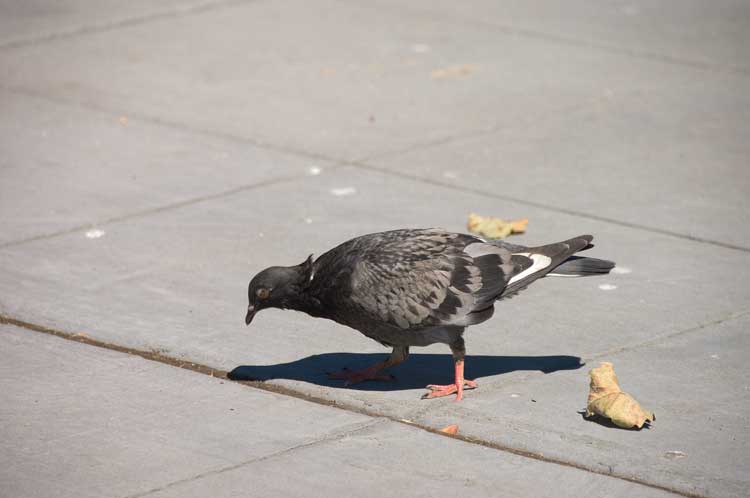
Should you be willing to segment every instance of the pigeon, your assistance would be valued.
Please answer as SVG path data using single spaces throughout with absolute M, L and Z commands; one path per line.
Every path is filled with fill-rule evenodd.
M 487 241 L 475 236 L 433 229 L 401 229 L 364 235 L 342 243 L 314 260 L 312 255 L 297 266 L 272 266 L 253 276 L 248 287 L 248 306 L 245 322 L 248 326 L 259 311 L 269 308 L 298 310 L 314 317 L 329 319 L 352 328 L 393 350 L 386 360 L 359 371 L 344 370 L 329 377 L 345 381 L 349 385 L 369 380 L 391 380 L 381 371 L 407 360 L 410 347 L 442 343 L 450 347 L 454 362 L 454 384 L 428 386 L 424 399 L 455 395 L 456 402 L 462 400 L 464 389 L 476 389 L 477 382 L 464 378 L 465 346 L 463 335 L 467 327 L 484 322 L 493 315 L 496 302 L 514 296 L 535 281 L 548 275 L 581 276 L 607 274 L 615 265 L 612 261 L 573 255 L 592 247 L 592 235 L 583 235 L 561 242 L 535 247 L 530 247 L 499 241 Z

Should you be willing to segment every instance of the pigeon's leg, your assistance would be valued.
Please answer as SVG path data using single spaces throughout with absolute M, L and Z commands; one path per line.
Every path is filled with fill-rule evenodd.
M 456 394 L 455 401 L 460 401 L 463 396 L 463 392 L 464 388 L 473 389 L 478 387 L 476 382 L 472 380 L 468 380 L 464 378 L 464 369 L 465 347 L 463 338 L 459 337 L 455 342 L 450 345 L 452 352 L 455 365 L 455 383 L 446 385 L 428 385 L 427 387 L 430 391 L 422 396 L 422 399 L 428 399 Z
M 345 380 L 345 385 L 347 386 L 368 380 L 374 380 L 389 381 L 394 379 L 393 375 L 381 373 L 381 370 L 400 364 L 407 359 L 409 352 L 408 346 L 395 346 L 391 354 L 387 360 L 375 364 L 362 370 L 352 371 L 345 369 L 337 373 L 328 374 L 329 379 Z

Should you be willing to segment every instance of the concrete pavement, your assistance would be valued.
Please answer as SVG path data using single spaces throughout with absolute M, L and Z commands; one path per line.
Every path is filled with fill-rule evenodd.
M 611 496 L 671 496 L 666 492 L 581 470 L 519 456 L 441 436 L 381 418 L 367 416 L 244 387 L 237 384 L 134 357 L 3 325 L 0 336 L 4 356 L 0 385 L 5 399 L 0 414 L 7 431 L 1 445 L 3 496 L 24 497 L 51 496 L 92 497 L 115 496 L 382 496 L 382 488 L 391 486 L 410 496 L 437 496 L 467 493 L 485 496 L 578 496 L 582 489 Z M 544 480 L 555 481 L 564 491 L 544 485 Z
M 44 496 L 50 488 L 27 478 L 40 461 L 67 495 L 205 494 L 207 488 L 229 495 L 248 483 L 242 465 L 248 462 L 265 476 L 261 496 L 321 495 L 345 490 L 346 481 L 331 479 L 325 458 L 349 460 L 361 495 L 371 483 L 368 472 L 402 476 L 400 482 L 415 495 L 447 495 L 459 489 L 450 486 L 478 486 L 477 495 L 558 496 L 562 492 L 538 477 L 557 473 L 565 491 L 591 486 L 614 494 L 660 493 L 647 485 L 698 496 L 742 496 L 749 485 L 743 456 L 748 454 L 750 394 L 742 370 L 748 350 L 750 229 L 748 9 L 743 2 L 661 2 L 660 4 L 279 1 L 143 2 L 0 2 L 0 314 L 63 334 L 86 333 L 87 338 L 231 372 L 298 395 L 335 403 L 348 413 L 4 326 L 3 365 L 50 364 L 49 349 L 59 350 L 59 366 L 73 376 L 75 365 L 137 364 L 137 375 L 80 378 L 73 387 L 8 369 L 2 394 L 5 444 L 0 456 L 19 496 Z M 480 387 L 459 404 L 418 400 L 424 385 L 450 379 L 450 358 L 445 347 L 419 348 L 396 370 L 397 382 L 347 387 L 327 379 L 325 372 L 380 359 L 385 349 L 351 330 L 290 312 L 265 311 L 243 327 L 246 283 L 252 273 L 272 264 L 295 264 L 355 235 L 404 226 L 440 226 L 463 231 L 468 212 L 530 218 L 529 234 L 515 240 L 533 245 L 583 233 L 595 234 L 594 255 L 618 261 L 619 272 L 600 279 L 547 279 L 499 306 L 494 319 L 467 332 L 467 376 L 479 379 Z M 587 373 L 598 361 L 613 361 L 624 387 L 658 415 L 654 428 L 632 433 L 584 421 Z M 122 406 L 118 391 L 151 392 L 153 382 L 178 403 L 230 396 L 252 407 L 283 436 L 283 445 L 263 447 L 273 437 L 238 424 L 217 436 L 215 426 L 225 413 L 198 412 L 195 418 L 171 407 L 154 408 L 147 397 Z M 490 458 L 471 482 L 435 481 L 448 457 L 422 462 L 420 448 L 432 448 L 437 456 L 465 452 L 467 460 Z M 156 446 L 142 434 L 161 430 L 159 442 L 182 436 L 137 415 L 155 411 L 190 428 L 188 462 L 174 456 L 183 446 Z M 445 438 L 388 420 L 407 419 L 424 428 L 461 425 L 461 434 L 487 445 L 542 456 L 540 461 Z M 28 416 L 33 391 L 38 397 L 58 389 L 69 412 L 58 421 Z M 64 437 L 85 411 L 98 429 L 90 436 Z M 108 438 L 136 438 L 103 454 L 78 451 Z M 45 448 L 74 456 L 77 474 L 56 466 Z M 44 428 L 43 447 L 26 450 L 22 441 Z M 124 427 L 101 422 L 120 410 L 128 418 Z M 161 463 L 139 468 L 145 454 L 165 453 Z M 200 384 L 202 390 L 192 400 L 180 385 Z M 293 483 L 283 476 L 297 468 L 306 478 Z M 266 458 L 287 447 L 303 448 L 281 457 Z M 246 452 L 244 443 L 262 446 L 258 453 Z M 399 466 L 387 461 L 395 453 L 403 457 Z

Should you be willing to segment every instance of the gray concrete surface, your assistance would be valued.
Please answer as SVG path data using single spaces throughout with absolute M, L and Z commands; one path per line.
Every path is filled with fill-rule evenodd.
M 86 0 L 66 0 L 62 2 L 50 2 L 46 0 L 26 0 L 22 2 L 3 0 L 0 4 L 0 48 L 7 47 L 11 48 L 23 45 L 49 41 L 57 38 L 110 29 L 164 17 L 172 17 L 197 13 L 230 4 L 232 0 L 167 0 L 156 3 L 143 0 L 137 0 L 125 3 L 114 0 L 105 0 L 94 2 Z
M 0 344 L 4 352 L 0 380 L 4 401 L 0 409 L 3 431 L 0 473 L 4 496 L 22 497 L 189 496 L 382 496 L 383 479 L 409 497 L 462 493 L 507 497 L 524 496 L 576 496 L 586 490 L 611 496 L 671 496 L 665 492 L 573 468 L 543 462 L 440 436 L 382 418 L 375 418 L 244 387 L 231 382 L 126 355 L 9 326 L 0 326 Z M 553 479 L 563 490 L 550 488 L 543 481 Z
M 93 112 L 58 104 L 45 99 L 0 92 L 0 106 L 6 119 L 0 121 L 0 131 L 7 146 L 2 159 L 3 183 L 0 187 L 0 209 L 3 214 L 0 224 L 0 245 L 19 242 L 33 238 L 175 205 L 194 202 L 196 192 L 209 197 L 252 188 L 267 183 L 306 174 L 310 163 L 308 159 L 277 153 L 222 137 L 202 137 L 199 141 L 188 131 L 100 112 Z M 211 175 L 203 174 L 209 164 Z
M 748 487 L 747 471 L 750 395 L 742 376 L 750 298 L 750 260 L 748 138 L 748 8 L 743 2 L 698 3 L 476 2 L 470 8 L 451 2 L 356 2 L 288 0 L 105 4 L 83 1 L 0 5 L 0 315 L 40 326 L 199 363 L 338 403 L 363 420 L 357 410 L 437 427 L 458 422 L 465 436 L 684 493 L 702 496 L 741 496 Z M 463 231 L 468 212 L 530 218 L 529 232 L 517 242 L 544 243 L 587 232 L 596 235 L 592 255 L 616 260 L 622 272 L 598 279 L 547 279 L 499 306 L 495 319 L 468 331 L 467 373 L 481 384 L 460 403 L 418 400 L 425 384 L 450 380 L 449 351 L 439 346 L 415 350 L 407 363 L 394 369 L 398 381 L 347 387 L 326 379 L 326 371 L 368 364 L 385 352 L 381 346 L 344 327 L 291 312 L 263 311 L 248 330 L 243 325 L 246 283 L 253 273 L 271 264 L 293 264 L 360 233 L 406 226 L 439 226 Z M 214 450 L 178 462 L 175 447 L 145 439 L 100 455 L 81 451 L 86 439 L 66 438 L 68 428 L 33 418 L 30 430 L 60 442 L 55 451 L 72 454 L 83 478 L 60 481 L 70 495 L 100 492 L 131 456 L 164 452 L 164 462 L 140 470 L 155 480 L 137 488 L 138 467 L 131 467 L 111 496 L 129 496 L 206 473 L 206 477 L 157 492 L 231 495 L 250 479 L 243 469 L 215 473 Z M 403 476 L 410 468 L 387 461 L 421 446 L 507 461 L 509 455 L 375 420 L 353 441 L 341 438 L 253 463 L 267 477 L 256 483 L 266 496 L 316 487 L 329 494 L 325 458 L 310 462 L 306 451 L 342 456 L 354 468 Z M 588 369 L 601 360 L 613 361 L 624 386 L 658 414 L 655 427 L 635 433 L 583 421 Z M 465 482 L 420 480 L 424 495 L 448 495 L 469 484 L 487 496 L 501 477 L 511 496 L 538 496 L 560 488 L 540 486 L 538 476 L 561 466 L 535 462 L 526 475 L 486 464 Z M 326 438 L 348 422 L 296 433 L 304 420 L 314 424 L 319 406 L 234 386 L 237 400 L 264 395 L 269 407 L 296 404 L 296 420 L 279 422 L 294 440 Z M 111 415 L 119 387 L 92 379 L 70 387 L 80 407 L 101 422 Z M 202 398 L 221 397 L 230 386 L 148 363 L 125 389 L 137 394 L 158 377 L 200 379 Z M 58 477 L 68 472 L 39 451 L 18 456 L 20 432 L 11 432 L 0 461 L 13 463 L 9 475 L 25 476 L 40 462 Z M 216 434 L 203 417 L 174 414 L 191 428 L 191 448 L 244 444 Z M 52 388 L 43 378 L 13 379 L 16 389 L 2 416 L 19 417 L 24 393 Z M 563 487 L 610 485 L 615 495 L 630 490 L 622 481 L 571 469 Z M 152 413 L 148 395 L 142 404 L 123 410 L 139 435 L 158 429 L 137 422 L 138 412 Z M 29 365 L 46 363 L 47 338 L 22 349 Z M 84 353 L 96 365 L 123 362 L 102 349 Z M 121 452 L 127 457 L 98 474 L 97 461 Z M 94 436 L 119 440 L 128 433 L 107 426 Z M 424 476 L 429 463 L 406 456 L 413 472 Z M 306 477 L 292 483 L 281 479 L 291 467 Z M 357 469 L 356 489 L 365 490 L 371 481 Z M 33 482 L 22 493 L 42 496 L 46 490 Z M 262 447 L 263 434 L 240 432 Z M 402 437 L 415 444 L 389 450 Z M 180 390 L 167 382 L 162 392 Z
M 646 2 L 612 2 L 537 0 L 495 2 L 488 0 L 473 1 L 471 9 L 449 0 L 438 0 L 428 3 L 420 2 L 412 6 L 413 12 L 426 16 L 435 14 L 442 18 L 449 17 L 466 22 L 481 23 L 517 36 L 540 38 L 560 43 L 593 48 L 641 58 L 652 58 L 665 62 L 745 72 L 750 68 L 750 59 L 743 47 L 750 43 L 747 22 L 750 17 L 750 7 L 743 0 L 722 0 L 709 3 L 698 0 Z M 388 5 L 396 10 L 404 7 L 394 0 L 378 0 L 369 4 Z

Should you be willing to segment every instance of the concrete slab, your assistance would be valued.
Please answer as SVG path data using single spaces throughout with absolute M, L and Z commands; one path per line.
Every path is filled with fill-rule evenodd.
M 740 496 L 748 486 L 745 469 L 748 397 L 740 391 L 750 297 L 750 235 L 743 222 L 750 212 L 747 158 L 747 6 L 727 0 L 707 8 L 695 2 L 652 5 L 536 2 L 475 3 L 470 10 L 452 3 L 286 2 L 169 3 L 159 11 L 140 2 L 110 9 L 78 0 L 47 9 L 34 2 L 16 8 L 0 27 L 16 23 L 0 41 L 0 147 L 0 313 L 30 322 L 221 368 L 359 409 L 439 427 L 459 422 L 463 434 L 704 496 Z M 12 478 L 14 495 L 100 496 L 104 494 L 235 495 L 257 483 L 264 496 L 284 495 L 290 467 L 304 470 L 290 484 L 300 494 L 340 494 L 338 476 L 357 476 L 358 495 L 383 494 L 378 475 L 387 474 L 411 496 L 449 491 L 487 495 L 512 496 L 544 496 L 535 483 L 552 481 L 579 494 L 640 496 L 650 490 L 577 471 L 508 460 L 406 427 L 343 415 L 332 421 L 322 406 L 307 420 L 298 401 L 256 393 L 240 404 L 245 388 L 184 373 L 176 377 L 143 360 L 74 351 L 66 364 L 66 342 L 3 342 L 0 374 L 0 420 L 14 432 L 0 439 L 0 481 Z M 593 255 L 617 260 L 621 272 L 599 279 L 547 279 L 499 306 L 496 318 L 469 331 L 467 374 L 481 383 L 461 404 L 419 401 L 424 384 L 451 380 L 451 361 L 445 346 L 416 350 L 392 383 L 370 383 L 348 389 L 326 378 L 326 371 L 369 364 L 386 352 L 380 345 L 336 324 L 289 312 L 266 311 L 244 329 L 245 288 L 250 275 L 270 264 L 293 264 L 358 234 L 406 226 L 435 226 L 461 230 L 469 211 L 532 220 L 524 243 L 551 242 L 589 231 L 597 237 Z M 659 416 L 654 428 L 634 434 L 580 420 L 592 360 L 613 359 L 624 385 Z M 335 169 L 315 158 L 360 159 L 359 166 Z M 345 462 L 345 473 L 331 475 L 330 455 Z M 238 409 L 265 426 L 230 418 Z M 94 225 L 103 232 L 87 237 L 84 225 Z M 455 468 L 468 480 L 444 479 Z M 309 166 L 322 166 L 322 175 L 308 176 Z
M 4 495 L 17 497 L 46 496 L 132 496 L 207 472 L 215 472 L 366 426 L 373 422 L 368 417 L 247 388 L 236 384 L 130 356 L 3 325 L 0 329 L 1 356 L 0 369 L 0 418 L 3 430 L 0 452 L 6 460 L 0 471 Z
M 469 402 L 456 407 L 445 404 L 427 412 L 416 421 L 435 426 L 460 423 L 467 434 L 588 466 L 623 476 L 636 476 L 649 482 L 670 486 L 683 492 L 707 496 L 745 497 L 750 486 L 746 458 L 750 451 L 750 442 L 746 436 L 750 428 L 750 386 L 746 380 L 747 352 L 750 348 L 750 315 L 746 315 L 717 325 L 618 353 L 603 355 L 589 361 L 585 370 L 555 372 L 548 376 L 538 376 L 525 382 L 505 382 L 502 378 L 484 383 Z M 613 362 L 622 387 L 657 416 L 652 428 L 639 431 L 623 430 L 604 423 L 583 420 L 579 412 L 585 409 L 588 390 L 587 370 L 598 365 L 600 360 Z
M 211 475 L 155 493 L 154 498 L 197 496 L 233 497 L 251 490 L 253 496 L 295 496 L 324 497 L 346 495 L 377 498 L 383 496 L 383 489 L 397 489 L 399 494 L 417 497 L 447 497 L 461 495 L 496 497 L 576 497 L 585 494 L 600 496 L 676 496 L 670 493 L 569 469 L 554 468 L 490 449 L 440 437 L 396 424 L 379 424 L 345 437 L 258 462 L 248 469 L 233 470 L 221 475 Z
M 521 241 L 540 243 L 562 240 L 578 233 L 594 233 L 598 244 L 592 255 L 615 259 L 627 273 L 588 279 L 545 279 L 514 299 L 500 303 L 495 319 L 468 331 L 469 374 L 483 379 L 499 376 L 511 380 L 541 376 L 545 372 L 580 368 L 579 359 L 700 326 L 747 310 L 750 293 L 745 283 L 750 276 L 746 253 L 569 216 L 353 168 L 342 169 L 169 211 L 103 226 L 105 237 L 88 240 L 82 231 L 0 250 L 0 310 L 10 316 L 136 348 L 156 350 L 228 370 L 241 366 L 243 374 L 405 419 L 428 406 L 418 399 L 425 384 L 448 381 L 452 373 L 448 349 L 438 345 L 415 351 L 408 362 L 394 370 L 400 381 L 390 384 L 368 383 L 349 390 L 325 377 L 327 371 L 366 365 L 387 350 L 350 329 L 297 313 L 272 310 L 259 314 L 249 330 L 244 325 L 246 286 L 251 276 L 266 266 L 297 263 L 355 235 L 397 227 L 442 225 L 462 231 L 466 213 L 476 211 L 531 218 L 529 236 Z M 336 189 L 353 189 L 353 195 L 335 195 Z M 721 294 L 722 300 L 705 298 Z
M 695 107 L 716 102 L 722 109 L 747 109 L 747 92 L 732 89 L 746 88 L 746 76 L 665 64 L 542 39 L 516 36 L 490 25 L 458 22 L 454 16 L 434 17 L 406 9 L 380 9 L 329 0 L 314 3 L 296 0 L 287 2 L 253 2 L 186 17 L 170 19 L 13 50 L 0 55 L 4 86 L 18 91 L 40 93 L 57 99 L 84 103 L 127 115 L 147 117 L 244 137 L 295 150 L 319 153 L 338 158 L 359 158 L 475 133 L 542 122 L 548 118 L 597 107 L 609 93 L 639 96 L 661 109 L 674 105 Z
M 47 41 L 54 38 L 79 33 L 107 29 L 118 25 L 140 23 L 151 19 L 178 15 L 197 10 L 201 10 L 222 5 L 224 1 L 168 0 L 156 4 L 147 0 L 137 0 L 125 3 L 114 0 L 93 1 L 89 0 L 64 0 L 51 2 L 47 0 L 26 0 L 22 3 L 11 0 L 1 0 L 0 5 L 0 49 Z
M 251 188 L 257 184 L 305 174 L 310 166 L 325 167 L 325 163 L 267 150 L 245 143 L 213 136 L 197 135 L 183 129 L 162 126 L 132 118 L 55 104 L 47 100 L 0 91 L 0 106 L 3 110 L 3 118 L 0 122 L 0 146 L 3 151 L 0 163 L 0 245 L 116 218 L 185 202 L 239 188 Z
M 394 0 L 377 0 L 366 4 L 379 9 L 387 7 L 403 12 L 405 8 L 423 15 L 496 26 L 515 35 L 546 39 L 552 43 L 567 43 L 584 46 L 591 50 L 604 49 L 639 57 L 652 57 L 667 63 L 703 65 L 709 67 L 747 72 L 750 68 L 750 60 L 744 47 L 750 46 L 750 35 L 747 28 L 750 24 L 750 8 L 743 0 L 724 0 L 708 4 L 699 0 L 676 0 L 653 2 L 599 2 L 595 0 L 559 1 L 555 0 L 509 1 L 498 2 L 487 0 L 473 1 L 470 9 L 449 0 L 409 2 L 408 6 Z
M 723 96 L 666 97 L 657 102 L 643 95 L 621 94 L 603 97 L 597 108 L 553 117 L 540 122 L 521 124 L 490 134 L 457 140 L 388 157 L 369 159 L 368 163 L 426 179 L 559 209 L 741 247 L 750 250 L 750 233 L 746 221 L 750 213 L 750 169 L 746 166 L 750 151 L 750 129 L 741 124 L 750 110 L 750 100 L 740 96 L 738 87 Z M 733 109 L 725 107 L 733 100 L 739 106 Z
M 263 392 L 145 360 L 7 326 L 1 326 L 0 341 L 3 360 L 0 366 L 0 416 L 4 429 L 0 452 L 5 461 L 0 470 L 4 492 L 14 497 L 49 496 L 69 497 L 108 496 L 343 496 L 382 496 L 383 481 L 410 496 L 454 496 L 456 492 L 507 497 L 530 496 L 578 496 L 586 490 L 611 496 L 661 497 L 674 495 L 637 484 L 442 437 L 418 429 Z

